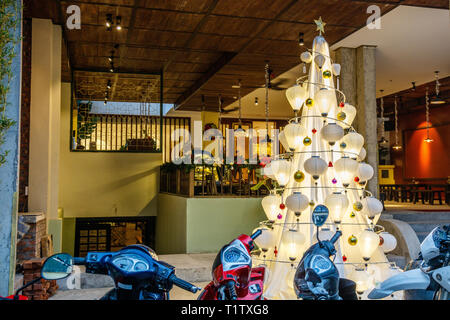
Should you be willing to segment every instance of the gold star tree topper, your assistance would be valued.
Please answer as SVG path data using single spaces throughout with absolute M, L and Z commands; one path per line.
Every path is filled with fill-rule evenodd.
M 319 31 L 320 35 L 323 33 L 325 33 L 324 28 L 326 24 L 326 23 L 322 21 L 321 17 L 319 17 L 319 20 L 314 20 L 315 24 L 317 25 L 317 29 L 315 30 Z

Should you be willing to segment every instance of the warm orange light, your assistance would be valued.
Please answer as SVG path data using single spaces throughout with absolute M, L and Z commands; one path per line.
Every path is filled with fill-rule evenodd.
M 428 143 L 434 142 L 432 141 L 434 140 L 428 137 L 427 138 L 423 140 Z
M 402 149 L 402 146 L 400 145 L 395 145 L 394 144 L 393 149 L 398 150 Z

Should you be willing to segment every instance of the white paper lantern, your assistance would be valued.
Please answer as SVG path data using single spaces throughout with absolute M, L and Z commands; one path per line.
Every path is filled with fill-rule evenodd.
M 358 162 L 355 160 L 351 159 L 347 157 L 343 157 L 339 159 L 334 163 L 334 167 L 338 177 L 341 181 L 344 187 L 348 187 L 353 180 L 353 179 L 358 168 Z
M 345 119 L 341 124 L 344 128 L 349 128 L 353 122 L 356 116 L 356 108 L 352 105 L 348 103 L 345 103 L 343 108 L 340 110 L 345 113 L 346 116 Z
M 304 195 L 299 192 L 292 192 L 294 193 L 290 195 L 286 198 L 285 203 L 287 208 L 292 211 L 297 215 L 298 215 L 303 211 L 309 206 L 309 201 L 308 197 Z
M 302 124 L 293 122 L 286 125 L 283 131 L 288 145 L 290 150 L 293 151 L 297 149 L 301 146 L 303 142 L 304 136 L 306 136 L 306 129 Z
M 344 136 L 344 132 L 343 128 L 335 123 L 329 123 L 322 128 L 320 132 L 322 139 L 323 139 L 329 143 L 330 145 L 334 145 L 336 141 L 340 140 Z
M 305 171 L 309 174 L 316 180 L 327 170 L 328 166 L 325 160 L 322 159 L 318 156 L 312 156 L 311 158 L 307 159 L 304 163 L 304 167 Z
M 325 200 L 325 205 L 329 210 L 332 219 L 334 223 L 341 223 L 341 221 L 349 205 L 349 201 L 346 195 L 339 192 L 335 192 L 328 195 Z
M 323 88 L 316 92 L 314 99 L 317 105 L 322 116 L 326 117 L 331 109 L 335 107 L 336 107 L 336 99 L 335 92 L 336 91 Z
M 365 261 L 369 261 L 373 254 L 379 246 L 380 240 L 379 235 L 374 232 L 370 230 L 366 229 L 360 233 L 358 237 L 359 239 L 358 244 L 359 250 L 362 256 Z
M 274 175 L 271 167 L 271 163 L 267 163 L 269 164 L 266 164 L 264 168 L 262 168 L 262 174 L 266 176 L 271 179 L 276 179 L 275 175 Z
M 320 69 L 322 68 L 326 60 L 324 56 L 320 54 L 317 54 L 314 59 L 315 62 L 319 68 Z
M 308 51 L 303 52 L 300 56 L 300 57 L 302 61 L 302 62 L 306 63 L 310 63 L 312 60 L 312 56 L 310 52 Z
M 383 203 L 374 197 L 367 197 L 363 199 L 362 198 L 361 202 L 363 206 L 362 212 L 370 219 L 372 220 L 374 224 L 376 223 L 375 219 L 376 217 L 378 221 L 379 215 L 382 213 L 383 209 Z
M 386 253 L 391 251 L 395 249 L 397 245 L 397 241 L 395 237 L 391 234 L 387 232 L 382 232 L 378 235 L 384 240 L 380 241 L 382 242 L 381 246 L 384 252 Z
M 282 246 L 281 250 L 283 254 L 285 254 L 292 262 L 298 259 L 302 253 L 301 250 L 305 241 L 305 238 L 303 234 L 295 229 L 290 229 L 283 232 L 282 239 Z
M 324 241 L 329 240 L 336 234 L 327 227 L 325 228 L 323 228 L 319 229 L 319 237 L 320 241 Z M 313 236 L 312 242 L 315 243 L 317 242 L 317 232 L 315 232 Z
M 368 273 L 363 269 L 356 269 L 351 273 L 350 277 L 356 284 L 356 290 L 359 295 L 363 294 L 369 287 L 370 281 L 370 277 Z
M 357 160 L 362 161 L 365 159 L 367 152 L 366 154 L 366 149 L 363 147 L 362 147 L 360 152 L 359 155 L 359 159 Z
M 289 145 L 286 138 L 284 131 L 281 131 L 278 136 L 280 142 L 286 150 L 289 150 Z
M 273 160 L 271 161 L 271 165 L 272 171 L 277 181 L 280 186 L 285 186 L 288 182 L 290 178 L 291 174 L 290 173 L 291 166 L 291 162 L 285 159 L 276 159 L 278 160 Z
M 303 86 L 298 85 L 294 85 L 286 90 L 286 96 L 290 104 L 294 111 L 299 111 L 307 97 L 307 91 L 305 87 Z
M 341 71 L 341 65 L 337 63 L 333 63 L 332 65 L 332 69 L 333 73 L 335 76 L 339 76 Z
M 358 171 L 357 172 L 356 176 L 360 179 L 359 182 L 365 182 L 369 180 L 373 177 L 374 171 L 371 165 L 370 165 L 366 163 L 359 163 Z
M 276 244 L 276 234 L 273 229 L 265 228 L 267 227 L 261 227 L 263 228 L 258 228 L 253 231 L 253 234 L 257 230 L 259 229 L 263 232 L 254 240 L 258 247 L 262 249 L 267 251 L 269 248 L 273 248 Z
M 268 219 L 268 220 L 275 221 L 280 210 L 281 198 L 282 197 L 276 194 L 270 194 L 262 199 L 262 205 Z
M 351 157 L 356 159 L 358 156 L 364 143 L 364 139 L 363 136 L 356 132 L 349 132 L 341 140 L 346 146 L 343 151 Z

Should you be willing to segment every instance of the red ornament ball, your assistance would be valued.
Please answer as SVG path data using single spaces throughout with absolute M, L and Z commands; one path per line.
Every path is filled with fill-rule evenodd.
M 330 161 L 328 165 L 328 167 L 333 167 L 333 165 L 331 161 Z
M 280 209 L 283 210 L 285 209 L 285 204 L 281 203 L 280 205 Z
M 314 134 L 318 131 L 314 128 L 312 130 L 313 135 Z
M 346 262 L 347 261 L 347 257 L 344 255 L 342 258 L 343 262 Z
M 382 246 L 384 244 L 384 240 L 382 236 L 379 236 L 380 239 L 379 246 Z
M 355 182 L 359 182 L 360 181 L 359 177 L 355 177 L 354 180 Z
M 261 161 L 260 166 L 264 168 L 266 164 L 263 162 L 262 163 Z
M 340 102 L 339 107 L 343 108 L 344 106 L 344 102 Z

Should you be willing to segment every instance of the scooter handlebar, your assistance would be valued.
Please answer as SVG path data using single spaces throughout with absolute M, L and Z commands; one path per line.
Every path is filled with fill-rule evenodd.
M 330 240 L 330 242 L 334 245 L 340 237 L 342 234 L 342 233 L 339 229 Z
M 257 238 L 257 237 L 261 235 L 262 231 L 263 230 L 259 229 L 249 237 L 253 238 L 251 239 L 254 240 Z
M 188 282 L 177 277 L 173 274 L 170 277 L 170 281 L 175 285 L 187 291 L 189 291 L 193 293 L 195 293 L 200 290 L 202 289 Z

